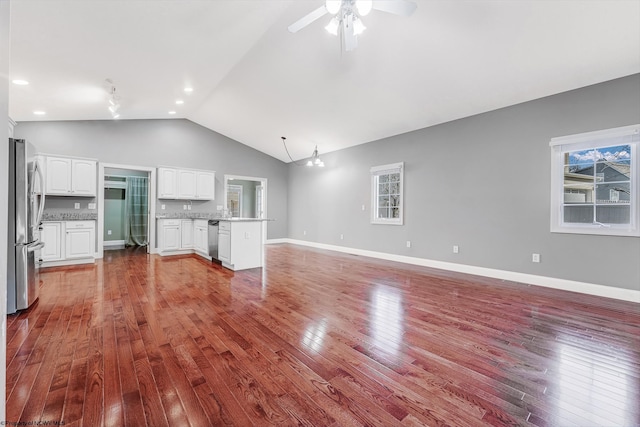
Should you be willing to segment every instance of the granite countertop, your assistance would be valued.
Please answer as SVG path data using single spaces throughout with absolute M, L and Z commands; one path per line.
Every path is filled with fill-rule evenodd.
M 97 220 L 98 216 L 97 212 L 85 212 L 63 211 L 48 211 L 46 209 L 43 213 L 42 221 L 61 221 L 84 220 Z
M 166 213 L 156 214 L 156 219 L 194 219 L 215 220 L 224 221 L 239 222 L 262 221 L 274 221 L 271 219 L 245 218 L 227 218 L 223 217 L 218 214 L 210 213 L 196 213 L 174 212 Z

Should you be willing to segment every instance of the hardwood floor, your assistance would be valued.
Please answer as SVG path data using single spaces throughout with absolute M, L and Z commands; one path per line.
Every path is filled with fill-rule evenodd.
M 8 317 L 7 358 L 7 421 L 64 421 L 64 426 L 212 426 L 216 425 L 257 426 L 394 426 L 443 425 L 640 426 L 640 308 L 637 304 L 289 245 L 271 245 L 266 248 L 266 268 L 234 273 L 193 256 L 161 257 L 126 251 L 109 251 L 96 265 L 47 269 L 41 273 L 41 298 L 30 310 Z

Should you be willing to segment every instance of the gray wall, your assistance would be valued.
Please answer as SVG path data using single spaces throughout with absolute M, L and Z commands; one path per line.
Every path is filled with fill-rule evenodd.
M 217 205 L 224 205 L 223 184 L 224 174 L 246 175 L 267 178 L 269 182 L 268 195 L 268 216 L 276 220 L 268 224 L 268 239 L 287 237 L 287 188 L 288 168 L 283 162 L 187 120 L 181 119 L 167 120 L 132 120 L 25 122 L 19 123 L 15 130 L 17 136 L 29 140 L 41 153 L 95 158 L 101 162 L 149 167 L 168 166 L 216 171 L 216 200 L 212 202 L 193 202 L 193 212 L 215 211 Z M 157 213 L 162 213 L 161 204 L 166 204 L 166 211 L 181 210 L 184 202 L 158 201 Z
M 550 233 L 550 139 L 554 137 L 640 123 L 640 74 L 611 81 L 327 154 L 320 154 L 327 167 L 320 169 L 289 166 L 289 238 L 382 252 L 632 289 L 640 289 L 640 238 L 581 235 Z M 401 161 L 405 162 L 405 226 L 370 225 L 370 167 Z M 532 252 L 541 254 L 541 264 L 531 263 Z M 460 254 L 452 254 L 452 245 L 460 245 Z M 411 240 L 411 248 L 406 247 L 406 240 Z

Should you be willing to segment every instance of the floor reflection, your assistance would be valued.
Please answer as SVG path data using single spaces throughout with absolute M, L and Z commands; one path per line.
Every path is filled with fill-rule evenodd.
M 622 359 L 586 349 L 594 345 L 592 341 L 570 344 L 562 343 L 563 337 L 559 336 L 559 371 L 558 382 L 559 398 L 556 402 L 555 415 L 564 420 L 578 419 L 598 425 L 607 425 L 628 426 L 635 425 L 638 420 L 634 418 L 632 414 L 637 411 L 638 382 L 633 367 Z M 575 340 L 574 336 L 564 341 Z
M 372 298 L 372 306 L 370 314 L 370 319 L 371 335 L 373 339 L 374 346 L 378 349 L 392 356 L 398 356 L 404 332 L 404 318 L 402 304 L 402 293 L 397 289 L 381 285 L 374 287 Z
M 326 335 L 327 324 L 327 320 L 328 319 L 324 318 L 318 322 L 313 323 L 308 326 L 305 330 L 301 343 L 303 346 L 312 351 L 317 353 L 322 349 L 324 340 Z

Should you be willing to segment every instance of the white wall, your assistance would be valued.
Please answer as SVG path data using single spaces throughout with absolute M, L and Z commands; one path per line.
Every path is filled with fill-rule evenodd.
M 10 68 L 10 25 L 9 0 L 0 0 L 0 131 L 7 135 L 8 131 L 8 80 Z M 0 316 L 1 322 L 0 333 L 0 420 L 5 420 L 6 368 L 6 314 L 7 304 L 6 300 L 7 292 L 7 267 L 6 263 L 8 246 L 3 243 L 0 247 L 0 292 Z M 8 216 L 7 208 L 8 204 L 8 177 L 6 173 L 0 173 L 0 242 L 8 242 L 7 230 Z M 8 141 L 4 136 L 0 151 L 0 171 L 8 171 Z

